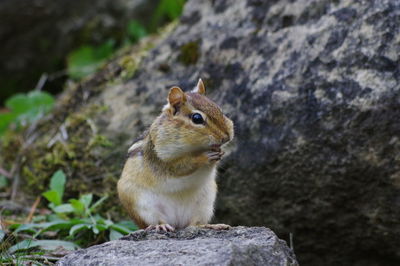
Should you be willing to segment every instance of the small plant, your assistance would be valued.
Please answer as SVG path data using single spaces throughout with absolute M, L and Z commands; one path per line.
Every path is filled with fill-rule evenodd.
M 158 5 L 152 17 L 152 23 L 151 27 L 156 29 L 157 25 L 159 25 L 161 21 L 166 19 L 171 20 L 171 21 L 176 19 L 181 15 L 185 1 L 186 0 L 161 0 Z
M 135 20 L 132 20 L 128 22 L 127 29 L 126 28 L 128 40 L 127 43 L 134 43 L 138 41 L 142 38 L 148 35 L 148 33 L 145 27 L 139 22 Z
M 5 105 L 9 110 L 8 112 L 0 113 L 0 136 L 4 134 L 4 132 L 12 126 L 16 129 L 34 122 L 42 117 L 46 113 L 51 110 L 54 104 L 54 98 L 49 94 L 45 92 L 39 91 L 32 91 L 26 94 L 19 93 L 13 96 L 6 100 Z
M 114 240 L 137 229 L 136 225 L 129 221 L 123 221 L 115 224 L 111 219 L 104 218 L 100 215 L 95 213 L 97 209 L 107 198 L 107 196 L 102 197 L 93 203 L 93 194 L 85 194 L 76 199 L 69 199 L 67 203 L 62 200 L 66 181 L 66 177 L 63 171 L 59 170 L 53 174 L 50 183 L 50 189 L 42 194 L 49 202 L 48 206 L 52 212 L 46 215 L 41 215 L 34 217 L 34 222 L 25 224 L 14 224 L 9 227 L 17 237 L 20 234 L 29 235 L 29 239 L 25 239 L 12 246 L 7 249 L 8 258 L 20 257 L 26 257 L 27 251 L 53 252 L 57 249 L 71 250 L 110 240 Z M 29 253 L 30 257 L 33 254 Z
M 112 39 L 98 46 L 85 44 L 70 52 L 67 58 L 67 75 L 74 80 L 79 80 L 90 75 L 95 73 L 112 54 L 119 48 L 118 45 L 119 42 L 121 46 L 133 44 L 149 34 L 156 32 L 157 28 L 166 22 L 176 20 L 181 14 L 186 0 L 160 0 L 151 17 L 149 25 L 145 25 L 136 20 L 129 21 L 123 33 L 123 38 L 119 41 Z
M 69 76 L 73 79 L 78 80 L 96 72 L 106 59 L 110 57 L 114 51 L 114 40 L 109 40 L 111 41 L 106 42 L 99 46 L 84 45 L 73 51 L 67 56 L 67 72 Z

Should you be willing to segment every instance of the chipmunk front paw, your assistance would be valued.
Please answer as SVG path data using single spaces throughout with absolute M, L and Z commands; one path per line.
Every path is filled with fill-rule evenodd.
M 225 153 L 223 151 L 219 150 L 220 151 L 212 151 L 206 152 L 206 154 L 208 158 L 209 162 L 215 162 L 221 160 L 223 156 Z
M 155 230 L 157 232 L 163 231 L 166 232 L 171 232 L 175 231 L 175 228 L 168 224 L 160 224 L 156 225 L 150 225 L 145 229 L 146 231 Z

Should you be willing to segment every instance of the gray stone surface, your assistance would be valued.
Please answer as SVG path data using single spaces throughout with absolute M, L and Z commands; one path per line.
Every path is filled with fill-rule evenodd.
M 102 167 L 98 174 L 80 176 L 67 163 L 64 169 L 74 178 L 94 189 L 107 189 L 109 185 L 91 185 L 91 180 L 105 179 L 111 173 L 104 170 L 123 163 L 125 153 L 132 139 L 138 137 L 157 115 L 165 102 L 168 88 L 174 84 L 186 89 L 192 88 L 200 76 L 204 81 L 210 95 L 236 123 L 236 137 L 222 163 L 218 179 L 219 191 L 216 207 L 216 221 L 237 225 L 266 225 L 286 240 L 291 232 L 299 263 L 307 265 L 400 265 L 400 111 L 400 1 L 378 0 L 365 1 L 351 0 L 336 1 L 328 0 L 274 0 L 269 1 L 253 0 L 198 1 L 192 0 L 187 3 L 179 26 L 148 54 L 133 77 L 125 82 L 111 82 L 119 72 L 96 87 L 85 84 L 78 89 L 67 92 L 76 102 L 62 105 L 54 114 L 57 118 L 53 130 L 48 130 L 39 140 L 47 144 L 70 113 L 92 104 L 105 105 L 109 109 L 92 119 L 100 133 L 106 135 L 113 143 L 113 156 L 100 155 L 97 165 Z M 25 163 L 31 170 L 38 159 L 30 158 L 28 153 Z M 66 127 L 70 135 L 75 129 Z M 113 176 L 117 179 L 119 172 L 114 171 Z M 84 123 L 78 130 L 88 126 Z
M 231 1 L 189 1 L 179 27 L 145 59 L 140 70 L 130 82 L 106 91 L 101 100 L 112 112 L 106 130 L 113 132 L 123 129 L 136 137 L 150 122 L 164 102 L 164 96 L 169 86 L 177 84 L 189 90 L 200 76 L 204 79 L 212 98 L 218 102 L 236 124 L 236 140 L 222 166 L 220 173 L 216 220 L 232 224 L 267 225 L 284 238 L 293 233 L 300 263 L 319 265 L 355 264 L 366 265 L 399 264 L 400 212 L 400 1 L 333 1 L 327 0 Z M 187 59 L 186 49 L 198 55 Z
M 182 231 L 163 233 L 158 233 L 154 231 L 148 232 L 141 230 L 124 237 L 119 240 L 109 242 L 72 253 L 61 259 L 57 264 L 61 266 L 78 265 L 164 265 L 252 265 L 275 266 L 293 266 L 298 265 L 295 256 L 289 247 L 270 230 L 262 227 L 236 227 L 229 230 L 213 230 L 190 227 Z

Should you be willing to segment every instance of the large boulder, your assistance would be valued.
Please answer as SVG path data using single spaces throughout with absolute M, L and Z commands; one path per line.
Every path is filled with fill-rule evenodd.
M 236 138 L 221 166 L 218 180 L 219 192 L 216 208 L 216 221 L 237 225 L 264 225 L 272 228 L 281 237 L 287 239 L 291 232 L 299 262 L 308 265 L 400 265 L 400 211 L 400 2 L 385 0 L 360 1 L 302 0 L 259 1 L 255 0 L 196 1 L 189 0 L 177 29 L 158 40 L 150 51 L 136 48 L 113 61 L 105 70 L 86 82 L 67 90 L 53 113 L 37 127 L 35 139 L 25 151 L 21 166 L 22 182 L 39 191 L 45 187 L 52 172 L 61 167 L 68 175 L 69 193 L 88 191 L 99 193 L 108 192 L 116 204 L 115 185 L 123 164 L 125 153 L 131 142 L 149 126 L 164 104 L 168 88 L 174 84 L 190 90 L 199 77 L 203 78 L 211 96 L 235 122 Z M 11 152 L 18 148 L 18 142 L 9 141 L 6 148 Z
M 118 266 L 139 265 L 222 265 L 296 266 L 298 265 L 293 251 L 269 229 L 260 227 L 236 227 L 229 230 L 220 230 L 201 229 L 194 227 L 190 227 L 176 232 L 162 233 L 141 230 L 117 240 L 94 246 L 87 249 L 79 250 L 62 258 L 57 264 L 61 266 L 86 265 L 114 265 Z

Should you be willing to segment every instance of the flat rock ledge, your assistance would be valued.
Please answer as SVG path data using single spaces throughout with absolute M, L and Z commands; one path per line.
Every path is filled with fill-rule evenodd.
M 262 227 L 246 227 L 240 226 L 225 230 L 215 230 L 190 227 L 176 232 L 160 233 L 153 231 L 148 232 L 143 230 L 137 231 L 120 239 L 73 252 L 58 261 L 57 265 L 181 265 L 253 265 L 274 266 L 283 265 L 288 266 L 299 265 L 292 250 L 287 246 L 286 242 L 278 238 L 270 229 Z

